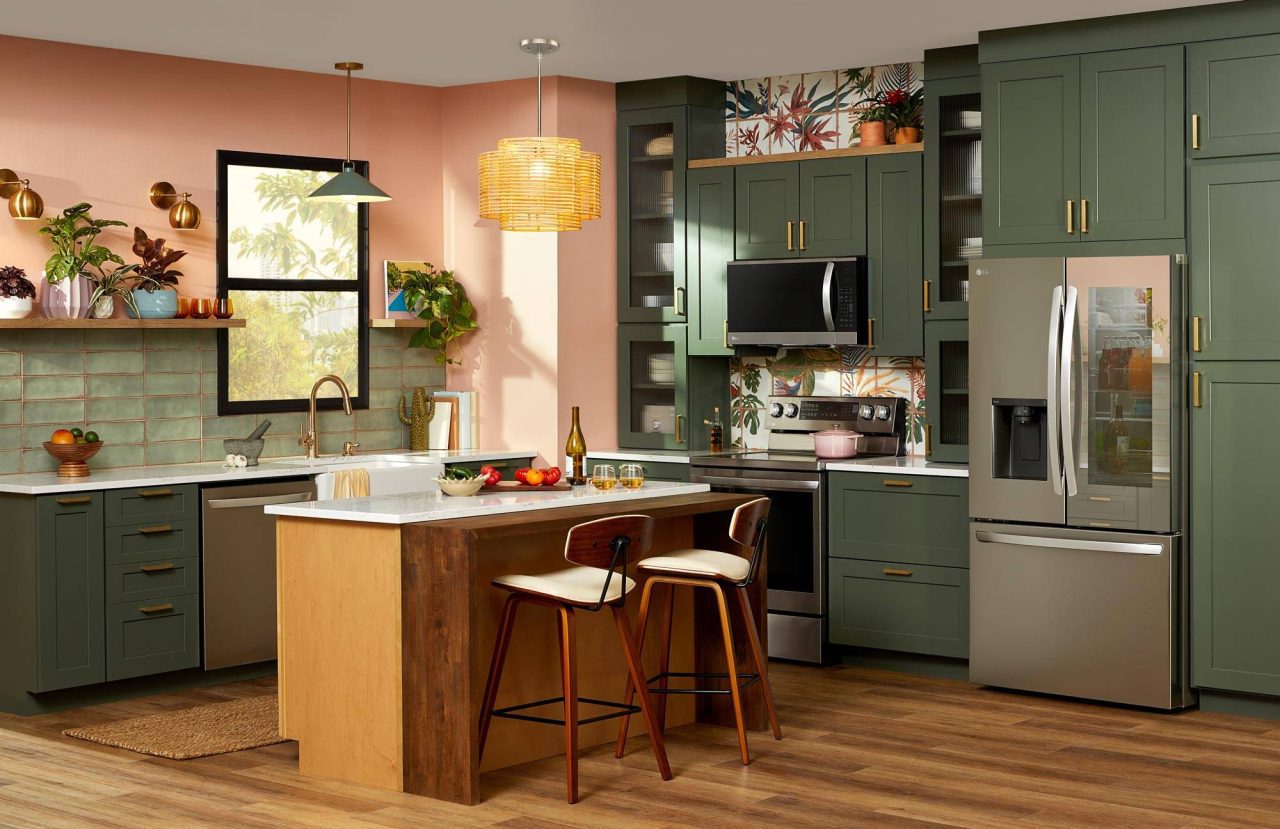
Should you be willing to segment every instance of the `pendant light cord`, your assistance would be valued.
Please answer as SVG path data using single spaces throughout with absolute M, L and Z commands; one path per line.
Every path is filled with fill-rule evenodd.
M 344 167 L 352 167 L 351 158 L 351 125 L 352 121 L 351 102 L 352 71 L 349 67 L 346 72 L 346 164 Z
M 536 133 L 538 137 L 542 137 L 542 69 L 543 53 L 540 48 L 536 54 L 537 68 L 537 106 Z

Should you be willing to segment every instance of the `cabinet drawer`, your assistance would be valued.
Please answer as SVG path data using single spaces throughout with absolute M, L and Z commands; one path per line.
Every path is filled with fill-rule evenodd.
M 1070 514 L 1072 519 L 1084 519 L 1086 523 L 1091 520 L 1125 522 L 1136 522 L 1138 518 L 1138 497 L 1135 490 L 1122 494 L 1115 494 L 1116 487 L 1104 488 L 1092 488 L 1086 485 L 1081 485 L 1077 496 L 1070 503 Z
M 116 680 L 165 672 L 198 666 L 200 658 L 199 596 L 190 595 L 155 598 L 140 602 L 109 605 L 106 610 L 107 680 Z
M 891 560 L 915 564 L 964 567 L 968 565 L 968 483 L 966 479 L 892 474 L 834 472 L 828 476 L 828 516 L 829 554 L 834 557 L 882 561 Z
M 200 566 L 198 557 L 185 558 L 161 559 L 134 564 L 107 565 L 106 572 L 106 604 L 143 601 L 165 596 L 198 594 L 200 587 Z
M 107 526 L 105 541 L 105 561 L 106 565 L 139 564 L 151 561 L 195 557 L 199 554 L 198 520 L 185 521 L 165 521 L 127 526 Z
M 161 486 L 114 490 L 106 490 L 105 495 L 105 522 L 107 526 L 197 520 L 199 513 L 198 487 L 194 485 L 178 486 Z
M 966 569 L 922 566 L 901 562 L 863 561 L 834 559 L 829 562 L 829 641 L 838 644 L 968 659 L 969 575 Z

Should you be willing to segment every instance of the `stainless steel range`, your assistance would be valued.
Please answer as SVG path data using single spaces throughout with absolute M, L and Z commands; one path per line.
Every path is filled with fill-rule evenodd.
M 843 428 L 863 433 L 862 455 L 894 456 L 904 454 L 906 401 L 902 399 L 875 397 L 770 397 L 765 423 L 768 429 L 768 449 L 694 457 L 691 481 L 710 484 L 713 490 L 767 496 L 772 500 L 767 543 L 768 650 L 771 657 L 814 663 L 823 662 L 826 638 L 826 546 L 824 513 L 825 491 L 822 473 L 825 462 L 816 456 L 812 433 L 831 428 Z

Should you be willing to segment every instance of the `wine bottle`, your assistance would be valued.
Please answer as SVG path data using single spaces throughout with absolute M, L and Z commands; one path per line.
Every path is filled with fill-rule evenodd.
M 714 413 L 712 418 L 708 420 L 704 420 L 705 425 L 709 426 L 709 451 L 713 453 L 718 453 L 723 452 L 724 448 L 723 439 L 723 426 L 720 419 L 720 410 L 718 406 L 713 409 Z
M 571 429 L 566 443 L 565 450 L 570 470 L 568 481 L 571 485 L 583 485 L 587 483 L 585 472 L 585 465 L 586 443 L 580 425 L 580 411 L 578 406 L 572 406 L 571 411 Z
M 1118 395 L 1113 394 L 1111 399 L 1113 415 L 1106 427 L 1106 440 L 1107 452 L 1109 457 L 1106 466 L 1108 471 L 1114 474 L 1120 474 L 1126 472 L 1128 463 L 1129 439 L 1127 426 L 1124 420 L 1123 408 Z

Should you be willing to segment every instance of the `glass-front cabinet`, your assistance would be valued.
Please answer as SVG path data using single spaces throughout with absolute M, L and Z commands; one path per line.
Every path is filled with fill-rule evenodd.
M 626 447 L 674 449 L 687 448 L 687 334 L 685 326 L 657 325 L 619 325 L 618 355 L 619 403 L 619 444 Z
M 926 207 L 925 222 L 926 273 L 925 300 L 926 319 L 962 319 L 968 316 L 968 261 L 982 256 L 982 119 L 980 81 L 977 76 L 969 78 L 947 78 L 929 81 L 925 87 L 925 122 L 929 133 L 925 145 Z
M 926 415 L 925 436 L 925 454 L 929 461 L 962 463 L 968 461 L 969 423 L 969 358 L 968 325 L 965 320 L 942 320 L 929 323 L 925 328 Z

